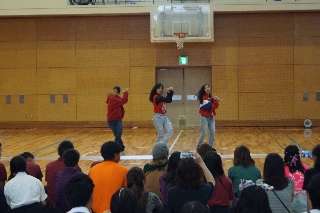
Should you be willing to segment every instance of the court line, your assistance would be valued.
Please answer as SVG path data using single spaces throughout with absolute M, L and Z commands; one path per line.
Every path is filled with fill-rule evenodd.
M 272 137 L 270 133 L 266 131 L 266 132 L 278 145 L 283 149 L 285 149 L 273 136 Z
M 169 153 L 177 142 L 179 138 L 183 131 L 182 129 L 176 138 L 171 146 L 170 146 L 169 151 Z
M 292 142 L 292 143 L 298 147 L 303 151 L 304 151 L 308 150 L 306 149 L 301 145 L 293 139 L 286 134 L 282 132 L 282 134 L 286 136 L 288 140 Z

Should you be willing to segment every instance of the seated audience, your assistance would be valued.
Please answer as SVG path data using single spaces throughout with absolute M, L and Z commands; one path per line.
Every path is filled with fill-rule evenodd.
M 201 156 L 202 159 L 204 159 L 204 158 L 208 152 L 214 152 L 213 148 L 207 143 L 203 143 L 196 148 L 197 153 Z
M 296 212 L 302 212 L 307 211 L 307 198 L 306 191 L 302 189 L 303 184 L 304 180 L 304 176 L 305 172 L 308 168 L 307 164 L 302 163 L 300 159 L 300 155 L 298 147 L 295 145 L 290 145 L 285 148 L 284 155 L 284 159 L 285 167 L 284 165 L 285 172 L 285 176 L 292 179 L 294 182 L 295 187 L 294 189 L 295 193 L 292 205 L 293 210 Z
M 176 171 L 178 164 L 180 160 L 180 156 L 181 152 L 175 151 L 170 156 L 168 161 L 167 172 L 160 176 L 159 180 L 161 196 L 161 200 L 163 204 L 163 213 L 165 212 L 169 212 L 168 203 L 168 192 L 170 188 L 176 185 L 174 181 Z
M 271 209 L 270 209 L 268 196 L 266 192 L 262 187 L 256 185 L 252 185 L 242 190 L 242 192 L 233 212 L 234 213 L 272 213 Z
M 80 157 L 80 155 L 78 151 L 74 149 L 68 149 L 70 150 L 66 150 L 63 154 L 63 161 L 66 167 L 65 169 L 59 172 L 55 175 L 55 190 L 56 194 L 55 199 L 55 207 L 59 208 L 65 212 L 70 211 L 71 207 L 67 202 L 65 198 L 64 188 L 68 181 L 73 177 L 79 175 L 84 175 L 84 173 L 75 169 L 77 168 Z
M 48 192 L 47 204 L 51 206 L 54 206 L 55 202 L 55 176 L 58 172 L 66 168 L 64 162 L 63 163 L 63 158 L 62 156 L 64 152 L 65 151 L 69 149 L 73 149 L 74 147 L 71 141 L 63 141 L 59 144 L 58 148 L 58 152 L 59 158 L 56 160 L 46 165 L 46 174 L 45 179 L 47 182 L 47 194 Z M 77 167 L 77 170 L 81 171 L 80 167 Z
M 168 160 L 167 161 L 169 150 L 167 144 L 164 142 L 159 142 L 155 143 L 152 149 L 152 154 L 153 160 L 149 163 L 145 164 L 143 170 L 146 176 L 145 190 L 148 191 L 152 192 L 156 194 L 160 197 L 161 196 L 160 189 L 159 180 L 160 176 L 166 172 Z
M 209 209 L 210 207 L 210 212 L 219 213 L 227 213 L 231 212 L 232 202 L 233 201 L 235 196 L 232 182 L 229 178 L 225 176 L 224 171 L 222 165 L 222 161 L 220 155 L 215 152 L 208 152 L 204 159 L 204 161 L 207 167 L 213 176 L 215 181 L 215 186 L 213 194 L 208 203 Z
M 137 202 L 136 213 L 154 213 L 162 211 L 163 205 L 159 198 L 156 194 L 152 192 L 148 192 L 144 191 L 145 174 L 144 173 L 142 169 L 137 167 L 132 167 L 132 168 L 128 170 L 127 177 L 127 185 L 130 190 L 134 193 L 137 198 Z
M 317 174 L 313 176 L 309 183 L 307 190 L 308 198 L 310 202 L 311 206 L 311 210 L 307 212 L 310 213 L 320 213 L 320 174 Z M 306 211 L 305 213 L 307 213 Z
M 210 213 L 210 212 L 207 206 L 204 205 L 198 201 L 191 201 L 183 205 L 182 209 L 181 209 L 180 213 Z
M 107 210 L 110 210 L 110 203 L 112 195 L 120 188 L 127 185 L 126 180 L 127 168 L 117 163 L 120 161 L 120 152 L 123 150 L 119 144 L 112 141 L 108 141 L 110 142 L 105 142 L 102 146 L 100 151 L 104 161 L 90 168 L 89 172 L 89 176 L 93 181 L 95 187 L 93 191 L 93 199 L 92 210 L 96 213 L 102 213 Z
M 7 181 L 7 172 L 5 167 L 3 163 L 0 162 L 0 187 L 3 191 L 4 189 L 5 181 Z M 0 157 L 1 159 L 2 149 L 2 145 L 0 142 Z
M 93 200 L 93 198 L 92 194 L 95 186 L 94 185 L 92 180 L 86 175 L 78 175 L 73 177 L 69 180 L 65 186 L 65 191 L 64 189 L 65 197 L 66 199 L 72 208 L 68 213 L 91 213 L 91 208 Z
M 267 184 L 273 186 L 274 190 L 267 191 L 267 193 L 269 200 L 270 207 L 273 213 L 277 213 L 292 212 L 292 204 L 294 193 L 294 183 L 292 179 L 285 176 L 284 167 L 284 163 L 282 158 L 279 154 L 275 153 L 269 153 L 266 158 L 264 164 L 263 174 L 263 179 L 258 180 L 256 184 Z
M 305 173 L 304 181 L 302 189 L 307 191 L 308 185 L 313 176 L 320 173 L 320 144 L 318 144 L 313 148 L 312 152 L 313 158 L 314 163 L 313 168 L 309 168 Z M 310 199 L 308 198 L 307 207 L 308 210 L 311 210 L 311 206 Z M 307 198 L 308 196 L 308 194 L 307 192 Z
M 111 199 L 110 210 L 111 208 L 111 213 L 135 213 L 137 204 L 137 199 L 133 192 L 130 189 L 126 188 L 120 188 L 114 193 Z
M 235 199 L 233 203 L 234 207 L 239 197 L 241 192 L 239 189 L 240 180 L 242 179 L 247 180 L 252 180 L 252 182 L 256 182 L 257 180 L 261 178 L 261 174 L 260 169 L 256 166 L 255 165 L 255 161 L 251 158 L 249 149 L 245 146 L 241 145 L 237 147 L 236 148 L 234 152 L 233 166 L 228 169 L 228 177 L 232 180 L 236 198 Z
M 191 157 L 187 157 L 180 160 L 177 169 L 175 177 L 175 182 L 177 186 L 170 188 L 168 192 L 168 200 L 169 208 L 171 213 L 179 213 L 184 204 L 190 201 L 198 201 L 204 205 L 206 205 L 211 197 L 214 190 L 214 179 L 212 175 L 204 163 L 200 155 L 196 153 L 196 160 Z M 207 183 L 204 183 L 204 176 L 206 177 Z
M 20 155 L 26 159 L 27 163 L 27 170 L 28 174 L 42 181 L 43 174 L 42 173 L 41 169 L 39 165 L 35 163 L 35 159 L 33 154 L 29 152 L 24 152 L 21 154 Z

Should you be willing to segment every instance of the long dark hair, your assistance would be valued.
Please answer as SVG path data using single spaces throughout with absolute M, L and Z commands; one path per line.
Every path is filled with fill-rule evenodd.
M 204 158 L 204 161 L 209 171 L 210 171 L 214 178 L 224 175 L 224 171 L 222 165 L 222 161 L 220 155 L 215 152 L 208 152 Z
M 255 165 L 255 162 L 251 157 L 249 149 L 245 146 L 243 145 L 237 146 L 234 152 L 234 158 L 233 163 L 235 166 L 240 165 L 241 165 L 245 168 L 251 165 Z
M 316 157 L 314 164 L 314 168 L 318 169 L 320 172 L 320 144 L 318 144 L 313 148 L 312 153 L 313 157 Z
M 179 161 L 180 161 L 180 153 L 182 152 L 174 151 L 170 156 L 168 161 L 167 174 L 163 179 L 166 183 L 174 183 L 174 180 Z
M 205 87 L 207 86 L 211 87 L 210 86 L 209 84 L 205 84 L 203 85 L 202 85 L 199 91 L 195 96 L 197 96 L 197 100 L 199 100 L 200 104 L 203 104 L 203 97 L 206 92 L 205 91 Z M 209 93 L 209 97 L 211 97 L 211 93 Z
M 144 185 L 145 179 L 146 181 L 145 175 L 142 169 L 138 167 L 132 167 L 132 168 L 128 170 L 126 177 L 127 177 L 127 187 L 136 195 L 138 204 L 143 205 L 146 201 L 144 198 Z
M 289 145 L 285 148 L 284 153 L 284 161 L 285 165 L 287 165 L 289 169 L 290 173 L 295 173 L 297 170 L 304 174 L 305 173 L 305 169 L 302 164 L 300 160 L 299 150 L 297 146 L 295 145 Z
M 197 162 L 192 158 L 191 157 L 187 157 L 187 158 L 180 159 L 177 169 L 175 177 L 175 181 L 176 185 L 182 187 L 180 188 L 188 189 L 198 188 L 203 181 L 203 172 L 201 168 Z
M 149 100 L 151 102 L 153 102 L 153 96 L 157 93 L 157 89 L 161 87 L 164 88 L 162 84 L 161 83 L 157 83 L 152 89 L 150 93 Z
M 284 164 L 282 157 L 279 154 L 275 153 L 269 153 L 266 157 L 264 164 L 264 170 L 263 175 L 264 183 L 268 184 L 274 187 L 275 190 L 281 190 L 287 187 L 289 182 L 288 183 L 288 178 L 285 177 Z

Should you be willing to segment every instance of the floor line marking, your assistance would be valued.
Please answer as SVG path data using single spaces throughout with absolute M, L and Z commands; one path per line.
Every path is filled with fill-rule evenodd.
M 170 145 L 169 152 L 170 152 L 178 140 L 183 131 L 182 129 L 176 138 L 171 146 Z

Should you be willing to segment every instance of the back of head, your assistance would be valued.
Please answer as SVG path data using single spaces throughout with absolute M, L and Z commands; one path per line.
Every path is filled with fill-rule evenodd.
M 107 141 L 109 142 L 105 142 L 101 147 L 101 148 L 100 152 L 105 161 L 106 160 L 113 160 L 115 155 L 115 154 L 119 154 L 122 150 L 121 145 L 113 141 Z
M 237 146 L 234 152 L 234 159 L 233 163 L 235 166 L 240 165 L 241 165 L 246 168 L 247 167 L 251 165 L 255 165 L 255 163 L 253 159 L 251 157 L 249 149 L 245 146 L 243 145 Z
M 168 154 L 169 150 L 167 144 L 164 142 L 159 142 L 155 143 L 152 149 L 152 152 L 153 160 L 167 159 Z
M 193 158 L 189 157 L 187 158 L 180 159 L 177 169 L 175 177 L 175 183 L 179 186 L 183 188 L 190 189 L 198 187 L 202 183 L 203 179 L 203 173 L 200 166 L 198 164 Z
M 264 183 L 266 183 L 274 187 L 275 190 L 281 190 L 288 186 L 288 180 L 285 176 L 284 167 L 284 163 L 282 158 L 279 154 L 275 153 L 269 153 L 266 157 L 264 164 L 264 170 L 263 175 Z
M 137 200 L 135 195 L 127 188 L 119 188 L 112 196 L 110 206 L 111 213 L 135 213 L 135 211 L 137 204 Z
M 297 170 L 303 173 L 305 172 L 305 170 L 301 163 L 300 158 L 299 148 L 295 145 L 290 145 L 286 147 L 284 151 L 284 161 L 285 165 L 287 165 L 289 169 L 290 173 L 295 173 Z
M 13 157 L 10 161 L 10 170 L 11 174 L 15 174 L 19 172 L 26 172 L 26 169 L 27 163 L 25 158 L 21 156 L 17 156 Z
M 198 201 L 191 201 L 186 203 L 185 203 L 182 208 L 181 207 L 180 213 L 210 213 L 209 209 L 201 203 Z
M 73 167 L 77 166 L 80 158 L 80 154 L 77 150 L 73 149 L 70 149 L 66 150 L 63 154 L 63 160 L 66 167 Z
M 84 175 L 78 175 L 74 177 L 71 178 L 66 185 L 64 190 L 66 199 L 72 208 L 77 207 L 86 206 L 90 199 L 93 191 L 94 187 L 93 181 L 89 178 L 89 176 L 82 174 Z
M 66 150 L 70 149 L 73 149 L 74 147 L 72 142 L 67 140 L 64 140 L 66 141 L 62 141 L 59 145 L 58 148 L 58 152 L 59 156 L 63 157 L 62 156 L 63 154 Z
M 220 155 L 215 152 L 208 152 L 204 159 L 204 161 L 207 167 L 213 176 L 213 177 L 217 177 L 223 175 L 224 175 L 224 171 L 222 165 L 222 160 L 220 156 Z
M 267 194 L 264 189 L 259 186 L 255 185 L 252 185 L 242 190 L 239 200 L 235 208 L 234 213 L 272 213 L 271 208 L 270 210 L 269 202 Z
M 196 150 L 199 155 L 200 155 L 203 160 L 204 158 L 208 152 L 213 152 L 213 151 L 212 147 L 208 144 L 206 143 L 202 143 L 202 144 L 198 146 Z
M 139 202 L 144 190 L 144 185 L 145 179 L 146 181 L 145 175 L 142 169 L 138 167 L 131 167 L 133 168 L 129 169 L 126 176 L 127 180 L 127 187 L 134 193 L 137 198 L 138 202 Z
M 177 151 L 174 151 L 170 156 L 168 162 L 167 170 L 167 174 L 164 178 L 165 182 L 170 183 L 174 182 L 174 179 L 176 171 L 177 168 L 180 160 L 180 156 L 181 152 Z
M 314 175 L 308 185 L 307 189 L 308 195 L 309 193 L 309 198 L 311 202 L 312 205 L 312 209 L 320 209 L 320 178 L 320 174 L 315 174 L 317 175 Z
M 34 159 L 34 155 L 32 153 L 28 152 L 24 152 L 19 155 L 23 157 L 26 159 L 26 160 L 30 158 L 33 159 Z
M 318 144 L 313 148 L 312 153 L 313 157 L 317 157 L 315 158 L 314 167 L 317 168 L 320 172 L 320 144 Z

